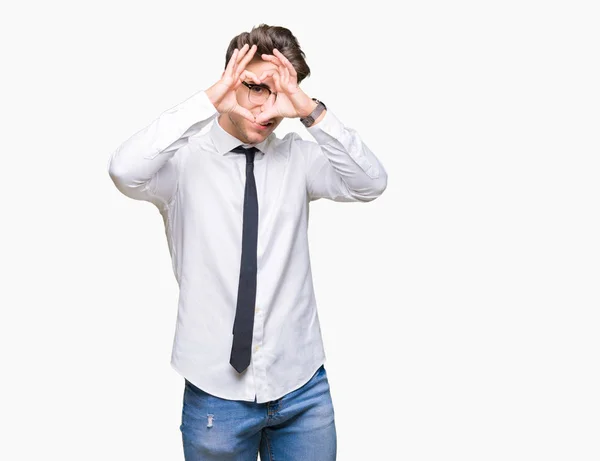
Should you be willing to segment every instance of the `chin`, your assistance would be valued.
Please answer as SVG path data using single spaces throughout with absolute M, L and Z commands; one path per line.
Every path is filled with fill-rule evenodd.
M 267 129 L 262 128 L 258 128 L 252 124 L 249 125 L 245 131 L 244 135 L 249 142 L 253 144 L 259 143 L 265 140 L 273 131 L 272 125 L 266 128 Z

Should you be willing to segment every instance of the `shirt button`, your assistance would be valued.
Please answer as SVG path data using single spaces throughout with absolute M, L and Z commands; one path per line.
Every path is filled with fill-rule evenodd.
M 259 350 L 260 346 L 256 345 L 254 349 L 255 352 Z
M 260 308 L 256 307 L 255 308 L 255 312 L 258 313 L 260 312 Z

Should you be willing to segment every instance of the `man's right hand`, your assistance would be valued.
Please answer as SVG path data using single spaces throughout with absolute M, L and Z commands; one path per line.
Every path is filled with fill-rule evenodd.
M 236 91 L 241 84 L 243 80 L 251 80 L 260 85 L 260 81 L 256 75 L 245 69 L 246 65 L 251 61 L 257 49 L 256 44 L 251 47 L 246 43 L 240 50 L 235 49 L 220 80 L 208 89 L 206 91 L 207 96 L 219 113 L 235 113 L 240 115 L 253 122 L 255 121 L 254 115 L 247 109 L 237 104 Z

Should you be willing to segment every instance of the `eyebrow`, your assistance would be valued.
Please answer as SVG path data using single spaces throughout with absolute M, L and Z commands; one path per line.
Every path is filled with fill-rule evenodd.
M 259 84 L 255 84 L 255 86 L 257 86 L 265 88 L 269 90 L 270 92 L 271 90 L 271 88 L 267 85 L 263 83 Z

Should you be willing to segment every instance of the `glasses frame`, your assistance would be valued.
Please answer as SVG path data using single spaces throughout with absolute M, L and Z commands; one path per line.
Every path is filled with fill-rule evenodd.
M 267 101 L 270 97 L 273 93 L 277 97 L 277 93 L 272 91 L 272 90 L 264 85 L 258 84 L 248 83 L 242 80 L 242 84 L 248 88 L 248 98 L 251 103 L 256 104 L 262 104 Z M 251 97 L 251 92 L 253 87 L 260 87 L 268 91 L 269 95 L 261 103 L 255 102 L 250 99 Z

